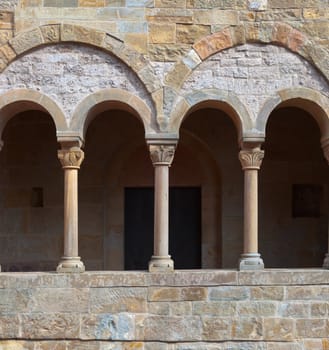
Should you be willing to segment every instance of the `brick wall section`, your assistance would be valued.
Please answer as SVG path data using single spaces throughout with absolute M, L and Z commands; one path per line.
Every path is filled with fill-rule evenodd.
M 123 272 L 84 273 L 80 275 L 63 275 L 40 273 L 18 274 L 7 273 L 0 275 L 0 327 L 3 340 L 0 344 L 3 348 L 46 349 L 78 349 L 82 348 L 95 349 L 190 350 L 229 349 L 268 350 L 272 349 L 289 350 L 328 349 L 329 311 L 329 271 L 317 270 L 277 270 L 256 272 L 212 271 L 202 271 L 176 272 L 172 274 L 158 274 Z

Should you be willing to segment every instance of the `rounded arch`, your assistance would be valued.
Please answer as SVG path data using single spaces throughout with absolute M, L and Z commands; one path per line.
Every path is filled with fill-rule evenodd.
M 161 87 L 161 83 L 145 56 L 128 46 L 121 40 L 110 34 L 104 31 L 79 25 L 69 24 L 57 23 L 53 24 L 43 25 L 18 34 L 1 47 L 1 51 L 5 53 L 2 57 L 4 60 L 0 67 L 0 72 L 4 70 L 7 66 L 19 56 L 23 55 L 33 49 L 46 45 L 69 42 L 85 44 L 96 47 L 118 58 L 134 71 L 146 88 L 149 93 L 152 94 Z M 158 102 L 154 99 L 155 104 Z
M 316 121 L 320 129 L 321 137 L 321 141 L 323 142 L 329 138 L 329 99 L 317 91 L 308 88 L 300 87 L 298 88 L 285 89 L 277 92 L 277 94 L 266 101 L 261 109 L 256 122 L 256 128 L 265 135 L 266 127 L 269 118 L 274 109 L 281 107 L 297 107 L 302 109 L 309 113 Z
M 73 132 L 77 132 L 80 137 L 84 140 L 88 126 L 95 116 L 103 112 L 108 109 L 117 109 L 126 110 L 141 120 L 146 133 L 154 132 L 154 120 L 150 109 L 143 100 L 127 91 L 121 89 L 111 88 L 101 90 L 88 96 L 81 101 L 76 108 L 73 114 L 70 128 Z
M 58 134 L 67 130 L 67 125 L 64 113 L 60 107 L 49 97 L 35 90 L 23 89 L 15 89 L 0 95 L 0 138 L 8 121 L 17 114 L 29 110 L 39 110 L 48 113 L 53 120 Z
M 278 45 L 298 54 L 308 61 L 313 65 L 329 80 L 329 72 L 326 63 L 326 59 L 323 54 L 317 46 L 312 44 L 312 41 L 306 35 L 288 24 L 281 22 L 276 22 L 259 25 L 253 25 L 249 23 L 244 25 L 227 27 L 219 32 L 214 33 L 202 38 L 195 43 L 192 50 L 184 57 L 174 65 L 165 78 L 166 85 L 178 90 L 190 74 L 204 61 L 209 57 L 223 50 L 248 43 L 257 43 Z
M 173 112 L 170 118 L 170 131 L 178 133 L 184 119 L 191 113 L 197 110 L 205 107 L 210 108 L 219 109 L 226 113 L 232 120 L 236 128 L 238 136 L 238 142 L 247 134 L 251 135 L 253 128 L 252 120 L 248 111 L 244 104 L 239 99 L 235 94 L 220 90 L 212 89 L 210 90 L 195 91 L 179 99 L 176 105 L 173 109 Z

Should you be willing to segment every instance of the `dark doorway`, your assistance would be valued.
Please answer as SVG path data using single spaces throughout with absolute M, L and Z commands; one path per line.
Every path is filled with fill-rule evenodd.
M 192 269 L 201 267 L 201 187 L 171 187 L 169 197 L 169 251 L 174 261 L 176 269 Z M 154 188 L 125 188 L 125 270 L 146 270 L 153 251 L 154 200 Z

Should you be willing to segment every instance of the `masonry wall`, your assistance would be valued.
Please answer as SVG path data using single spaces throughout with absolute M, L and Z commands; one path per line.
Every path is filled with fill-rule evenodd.
M 94 273 L 85 273 L 81 275 L 69 275 L 37 273 L 21 274 L 1 274 L 0 279 L 0 325 L 1 335 L 0 348 L 5 349 L 69 349 L 126 350 L 130 349 L 147 350 L 316 350 L 328 349 L 328 318 L 329 314 L 328 293 L 329 272 L 316 270 L 301 270 L 297 271 L 279 270 L 263 272 L 207 271 L 176 272 L 172 274 L 114 272 Z

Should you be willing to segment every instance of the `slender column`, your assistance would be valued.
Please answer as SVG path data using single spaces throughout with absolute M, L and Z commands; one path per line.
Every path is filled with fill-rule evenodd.
M 244 173 L 244 251 L 240 258 L 239 265 L 239 270 L 256 270 L 264 268 L 264 264 L 258 252 L 258 171 L 260 168 L 264 153 L 259 146 L 254 148 L 245 148 L 240 151 L 239 157 Z
M 58 151 L 58 157 L 64 170 L 64 254 L 57 268 L 57 272 L 85 272 L 85 267 L 78 254 L 78 170 L 84 158 L 84 152 L 78 147 L 69 147 Z
M 329 269 L 329 221 L 328 224 L 328 249 L 324 259 L 323 266 L 324 269 Z M 324 154 L 329 166 L 329 140 L 322 145 L 322 146 Z
M 175 149 L 175 145 L 149 145 L 150 154 L 155 170 L 154 218 L 154 254 L 149 263 L 149 272 L 161 271 L 164 272 L 169 271 L 173 271 L 174 267 L 174 263 L 169 254 L 169 168 L 173 160 Z

